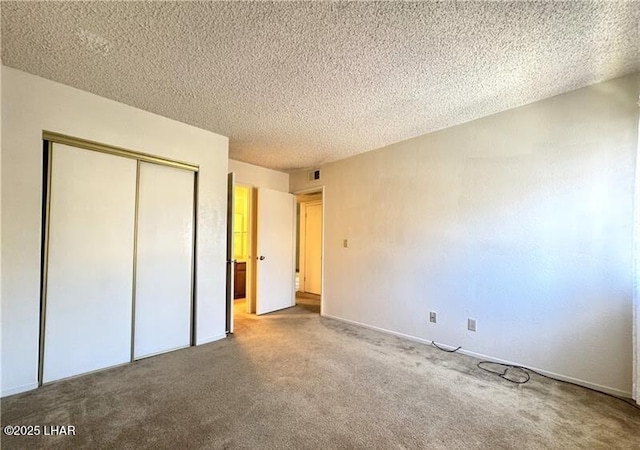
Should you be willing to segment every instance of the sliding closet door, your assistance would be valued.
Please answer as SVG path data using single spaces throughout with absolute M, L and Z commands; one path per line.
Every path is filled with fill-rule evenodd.
M 189 346 L 191 339 L 191 324 L 194 218 L 194 173 L 187 170 L 141 162 L 139 167 L 137 253 L 135 302 L 134 355 L 135 359 Z
M 130 361 L 133 275 L 133 265 L 136 169 L 137 161 L 52 143 L 48 253 L 42 381 L 48 382 Z

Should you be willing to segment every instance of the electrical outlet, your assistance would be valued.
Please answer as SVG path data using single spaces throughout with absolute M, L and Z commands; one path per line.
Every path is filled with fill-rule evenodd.
M 348 239 L 343 239 L 343 246 L 344 248 L 348 248 L 349 244 L 348 243 Z
M 430 312 L 429 318 L 431 323 L 436 323 L 437 321 L 437 313 L 432 311 L 433 312 Z
M 468 330 L 471 331 L 476 331 L 476 319 L 473 319 L 469 318 L 468 321 Z

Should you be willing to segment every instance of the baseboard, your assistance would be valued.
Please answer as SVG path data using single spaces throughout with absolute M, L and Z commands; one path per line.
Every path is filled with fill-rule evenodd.
M 196 346 L 197 346 L 206 344 L 217 341 L 223 339 L 227 337 L 226 333 L 224 334 L 218 335 L 198 340 L 197 339 Z
M 414 336 L 379 327 L 360 322 L 331 315 L 325 314 L 322 316 L 324 317 L 351 324 L 365 328 L 370 329 L 399 337 L 401 337 L 412 341 L 430 345 L 433 341 Z
M 4 390 L 0 393 L 0 397 L 4 398 L 5 397 L 25 392 L 39 388 L 38 387 L 38 382 L 33 382 L 35 383 L 31 383 L 24 385 Z
M 491 356 L 462 349 L 457 352 L 462 354 L 483 360 L 517 366 L 525 366 L 539 373 L 555 379 L 572 383 L 594 390 L 619 397 L 631 399 L 633 394 L 629 391 L 625 391 L 605 386 L 538 368 L 529 366 L 521 363 L 505 360 Z M 324 317 L 366 328 L 403 338 L 412 341 L 430 345 L 433 341 L 410 335 L 379 327 L 335 316 L 325 314 Z M 449 348 L 455 348 L 458 346 L 439 342 L 437 343 Z

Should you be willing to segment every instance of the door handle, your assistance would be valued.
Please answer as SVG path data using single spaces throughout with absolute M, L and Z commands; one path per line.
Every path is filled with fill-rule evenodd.
M 260 256 L 258 259 L 261 261 L 266 259 L 266 257 L 264 256 Z
M 230 259 L 232 260 L 227 260 L 227 263 L 232 264 L 230 263 L 235 263 L 238 261 L 234 259 Z

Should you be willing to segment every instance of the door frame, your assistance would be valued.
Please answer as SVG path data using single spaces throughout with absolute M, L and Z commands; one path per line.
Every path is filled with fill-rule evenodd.
M 246 292 L 245 296 L 246 302 L 246 313 L 255 313 L 256 307 L 255 289 L 256 285 L 255 274 L 256 236 L 255 238 L 256 226 L 256 212 L 255 207 L 256 203 L 255 198 L 257 194 L 257 187 L 249 184 L 238 182 L 234 179 L 233 187 L 234 189 L 234 204 L 235 202 L 235 188 L 240 187 L 248 190 L 248 212 L 249 218 L 248 222 L 247 239 L 248 251 L 246 263 Z M 233 280 L 229 284 L 229 279 L 227 278 L 226 294 L 229 295 L 229 288 L 233 294 Z M 233 230 L 235 226 L 235 222 L 228 237 L 232 239 Z M 233 304 L 230 311 L 233 316 Z M 232 209 L 236 205 L 231 205 Z
M 307 238 L 306 228 L 307 222 L 307 208 L 310 206 L 323 206 L 322 198 L 318 200 L 304 201 L 298 202 L 300 210 L 299 223 L 298 222 L 299 232 L 299 256 L 298 254 L 299 262 L 299 270 L 300 278 L 299 282 L 300 292 L 306 292 L 306 277 L 307 265 L 306 260 Z M 320 288 L 320 293 L 322 292 Z M 321 238 L 322 240 L 322 233 Z M 321 278 L 322 280 L 322 273 Z
M 317 193 L 321 193 L 322 211 L 322 225 L 321 238 L 322 242 L 321 247 L 321 283 L 320 306 L 320 316 L 324 315 L 325 284 L 325 246 L 326 238 L 325 240 L 326 220 L 326 204 L 325 185 L 297 190 L 291 193 L 296 196 L 300 195 Z M 295 227 L 300 226 L 299 220 Z M 294 234 L 296 231 L 294 228 Z M 294 272 L 295 270 L 295 264 L 294 266 Z
M 632 276 L 633 286 L 632 300 L 633 298 L 632 327 L 633 370 L 632 375 L 632 397 L 640 406 L 640 158 L 640 134 L 639 132 L 636 153 L 636 161 L 634 187 L 633 238 L 633 272 Z M 640 118 L 637 126 L 640 126 Z
M 249 191 L 248 200 L 248 213 L 249 217 L 247 234 L 248 244 L 248 251 L 246 265 L 246 284 L 245 288 L 246 312 L 253 315 L 256 311 L 256 254 L 257 250 L 256 245 L 256 232 L 257 220 L 256 205 L 257 187 L 255 186 L 243 183 L 236 183 L 235 186 L 245 188 Z
M 235 272 L 234 238 L 235 222 L 234 218 L 235 202 L 235 173 L 230 171 L 227 175 L 227 225 L 226 248 L 226 283 L 225 302 L 226 306 L 225 311 L 225 335 L 233 334 L 234 324 L 234 294 Z

